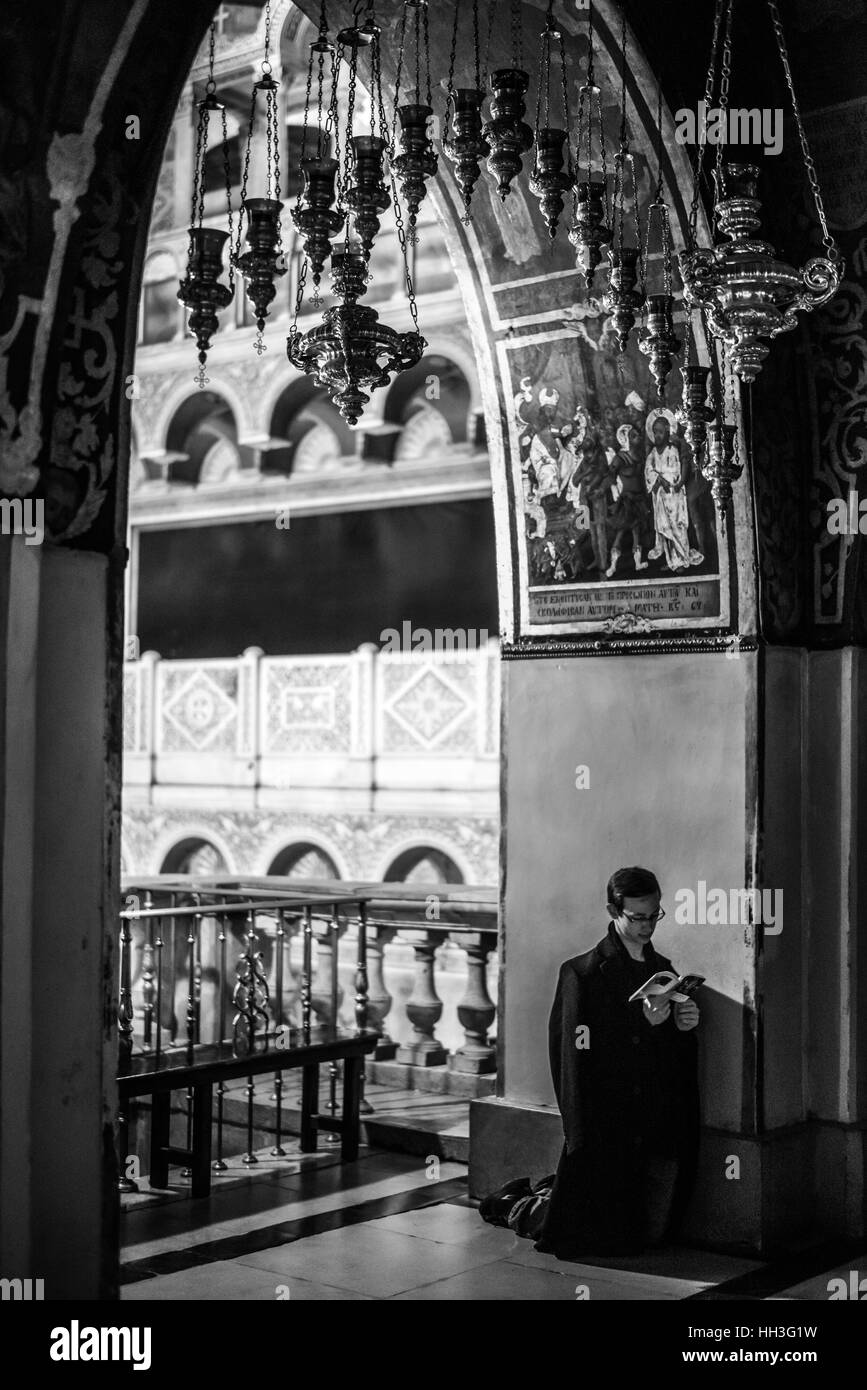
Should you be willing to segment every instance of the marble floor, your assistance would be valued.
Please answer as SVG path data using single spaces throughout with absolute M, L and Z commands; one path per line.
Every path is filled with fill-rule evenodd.
M 366 1149 L 355 1164 L 341 1166 L 334 1151 L 302 1156 L 287 1139 L 285 1157 L 273 1158 L 267 1148 L 259 1152 L 256 1167 L 246 1168 L 234 1157 L 207 1199 L 192 1202 L 176 1168 L 174 1188 L 156 1193 L 142 1180 L 139 1192 L 123 1198 L 121 1296 L 125 1300 L 301 1300 L 488 1301 L 569 1300 L 656 1301 L 724 1299 L 827 1300 L 831 1278 L 867 1277 L 867 1255 L 830 1247 L 773 1264 L 687 1248 L 674 1248 L 638 1258 L 568 1263 L 535 1252 L 531 1243 L 483 1223 L 467 1193 L 466 1167 L 459 1163 Z

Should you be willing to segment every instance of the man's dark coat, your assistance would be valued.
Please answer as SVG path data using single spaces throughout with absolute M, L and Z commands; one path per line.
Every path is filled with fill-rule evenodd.
M 641 1245 L 642 1222 L 636 1166 L 648 1152 L 666 1152 L 680 1164 L 672 1227 L 681 1215 L 694 1180 L 698 1135 L 697 1041 L 695 1031 L 679 1032 L 672 1013 L 662 1025 L 649 1024 L 640 1001 L 626 1002 L 636 987 L 629 972 L 629 959 L 612 923 L 607 936 L 589 951 L 562 964 L 549 1024 L 549 1052 L 553 1080 L 564 1128 L 565 1140 L 539 1248 L 560 1253 L 604 1253 Z M 671 962 L 646 945 L 644 979 L 659 970 L 672 970 Z M 588 1046 L 580 1046 L 579 1028 L 586 1028 Z

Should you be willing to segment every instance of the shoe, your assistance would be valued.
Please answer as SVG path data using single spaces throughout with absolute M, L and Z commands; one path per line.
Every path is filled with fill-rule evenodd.
M 517 1200 L 522 1196 L 531 1195 L 531 1188 L 529 1176 L 511 1181 L 493 1193 L 482 1199 L 479 1205 L 479 1215 L 490 1224 L 506 1226 L 508 1215 Z

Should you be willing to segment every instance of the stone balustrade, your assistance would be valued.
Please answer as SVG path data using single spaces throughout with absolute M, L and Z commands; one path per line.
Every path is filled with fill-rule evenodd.
M 381 652 L 370 644 L 346 655 L 267 657 L 254 647 L 235 659 L 163 660 L 152 651 L 126 663 L 124 677 L 124 785 L 132 790 L 158 786 L 289 789 L 332 788 L 336 795 L 353 796 L 376 789 L 461 792 L 470 810 L 474 799 L 495 797 L 499 783 L 499 694 L 497 642 L 468 647 L 457 645 L 487 634 L 446 632 L 447 650 Z

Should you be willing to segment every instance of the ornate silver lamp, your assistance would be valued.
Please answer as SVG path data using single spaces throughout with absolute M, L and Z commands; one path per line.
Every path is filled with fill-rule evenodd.
M 728 240 L 703 249 L 696 246 L 694 217 L 690 242 L 680 261 L 686 303 L 701 310 L 711 336 L 721 344 L 734 371 L 744 382 L 754 382 L 769 352 L 769 343 L 780 334 L 795 328 L 799 312 L 812 310 L 829 301 L 839 285 L 842 269 L 838 249 L 829 232 L 817 177 L 801 117 L 776 0 L 767 0 L 800 140 L 802 155 L 822 232 L 825 255 L 813 257 L 797 269 L 779 257 L 772 244 L 759 237 L 761 205 L 757 196 L 758 168 L 750 163 L 725 163 L 718 144 L 715 177 L 714 219 L 716 231 Z M 727 118 L 732 50 L 732 20 L 735 0 L 717 0 L 712 48 L 706 92 L 712 100 L 721 32 L 723 48 L 718 106 Z M 704 148 L 703 131 L 695 166 L 694 208 L 697 203 Z

